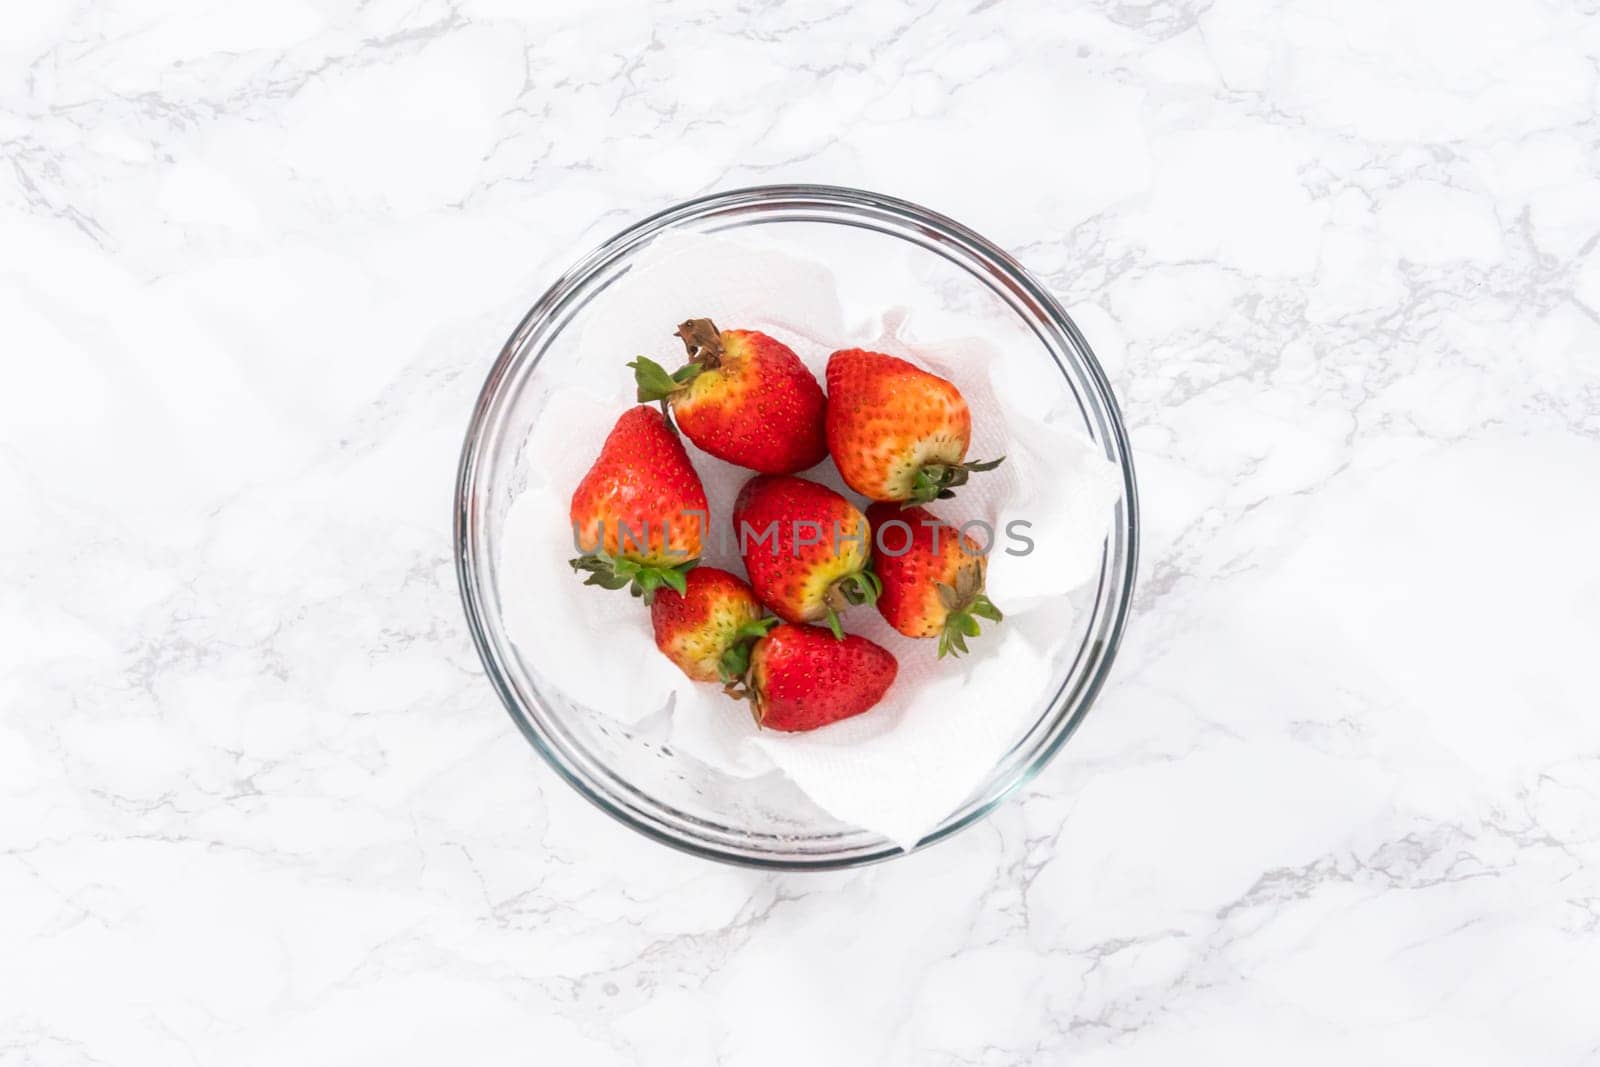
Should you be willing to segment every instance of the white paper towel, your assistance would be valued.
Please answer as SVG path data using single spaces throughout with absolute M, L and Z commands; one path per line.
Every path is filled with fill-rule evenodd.
M 984 339 L 987 323 L 947 306 L 888 308 L 852 304 L 852 292 L 889 292 L 877 263 L 872 285 L 841 282 L 829 267 L 774 247 L 721 237 L 674 235 L 658 238 L 629 273 L 596 298 L 573 359 L 566 363 L 527 442 L 529 483 L 512 505 L 502 546 L 508 632 L 573 702 L 629 723 L 671 708 L 671 745 L 732 776 L 753 777 L 778 768 L 831 814 L 910 847 L 971 795 L 1053 691 L 1062 645 L 1073 633 L 1070 593 L 1098 575 L 1103 542 L 1121 486 L 1120 475 L 1087 440 L 1057 378 L 1041 380 L 1037 351 L 1013 352 Z M 970 459 L 1008 458 L 998 470 L 974 476 L 953 501 L 936 502 L 931 511 L 952 524 L 983 518 L 998 534 L 988 571 L 988 593 L 1008 617 L 971 642 L 972 655 L 940 661 L 933 640 L 915 641 L 898 635 L 869 607 L 845 615 L 846 629 L 878 641 L 898 657 L 900 674 L 883 703 L 863 716 L 800 736 L 757 729 L 744 705 L 727 700 L 716 685 L 690 682 L 653 645 L 648 610 L 624 594 L 583 586 L 570 571 L 569 498 L 618 415 L 635 400 L 627 362 L 641 353 L 672 369 L 684 359 L 674 328 L 689 317 L 711 317 L 720 327 L 762 329 L 793 347 L 821 381 L 831 351 L 857 345 L 901 356 L 952 380 L 966 396 L 974 418 Z M 713 531 L 702 561 L 743 574 L 729 530 L 732 501 L 752 472 L 718 461 L 690 445 L 688 449 L 707 490 Z M 1007 524 L 1023 520 L 1035 548 L 1027 555 L 1008 555 Z M 864 508 L 827 461 L 803 475 L 837 489 Z M 944 339 L 929 343 L 914 332 L 922 320 L 936 324 Z

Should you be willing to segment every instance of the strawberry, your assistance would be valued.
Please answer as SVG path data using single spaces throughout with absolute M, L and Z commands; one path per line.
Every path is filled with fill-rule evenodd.
M 869 529 L 865 516 L 838 493 L 813 482 L 786 475 L 759 475 L 745 484 L 733 507 L 733 526 L 747 574 L 757 596 L 774 614 L 791 623 L 825 621 L 835 634 L 842 636 L 838 615 L 850 605 L 874 602 L 878 591 L 877 579 L 870 571 Z
M 953 496 L 953 489 L 965 483 L 972 472 L 992 470 L 1004 460 L 965 462 L 971 431 L 970 411 L 959 390 L 950 382 L 899 358 L 860 349 L 836 350 L 829 358 L 826 373 L 828 389 L 827 432 L 829 450 L 845 482 L 854 490 L 876 501 L 897 501 L 912 505 Z
M 659 590 L 650 609 L 656 646 L 690 678 L 697 681 L 732 681 L 747 674 L 751 642 L 766 633 L 779 620 L 763 617 L 763 609 L 746 582 L 727 571 L 711 567 L 699 567 L 687 573 L 684 592 L 667 589 Z
M 765 473 L 792 473 L 815 465 L 827 455 L 824 412 L 826 400 L 819 384 L 791 348 L 763 333 L 745 330 L 718 331 L 710 319 L 692 319 L 679 326 L 677 332 L 688 350 L 689 363 L 672 374 L 642 355 L 627 365 L 635 370 L 639 402 L 661 401 L 664 411 L 669 405 L 682 432 L 701 449 L 725 461 Z
M 781 624 L 756 642 L 749 655 L 749 671 L 742 683 L 735 681 L 724 688 L 732 697 L 750 699 L 755 720 L 762 727 L 791 732 L 810 730 L 865 712 L 880 701 L 895 679 L 899 665 L 891 653 L 864 637 L 851 634 L 838 639 L 827 630 L 817 626 Z
M 586 583 L 614 590 L 628 586 L 648 604 L 662 585 L 684 592 L 686 574 L 700 556 L 702 529 L 707 520 L 707 496 L 683 446 L 662 412 L 640 405 L 623 413 L 609 434 L 598 457 L 573 494 L 570 510 L 575 545 L 582 555 L 570 561 L 575 571 L 588 573 Z
M 980 635 L 978 617 L 1000 622 L 1002 614 L 983 592 L 987 561 L 974 540 L 920 507 L 903 508 L 886 502 L 870 506 L 867 513 L 873 529 L 873 565 L 883 587 L 876 605 L 885 619 L 899 632 L 913 638 L 939 637 L 938 656 L 967 653 L 966 638 Z

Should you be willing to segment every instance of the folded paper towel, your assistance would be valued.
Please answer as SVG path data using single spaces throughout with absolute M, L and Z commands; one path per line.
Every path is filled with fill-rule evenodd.
M 629 723 L 670 709 L 670 744 L 725 774 L 749 778 L 778 769 L 832 815 L 912 847 L 978 788 L 1054 695 L 1074 637 L 1072 592 L 1098 576 L 1105 536 L 1122 487 L 1118 473 L 1088 440 L 1058 374 L 1030 351 L 1015 354 L 986 339 L 986 323 L 953 309 L 861 308 L 850 305 L 851 286 L 827 266 L 767 245 L 699 234 L 659 237 L 626 275 L 599 296 L 565 372 L 554 383 L 527 442 L 529 482 L 511 507 L 501 548 L 508 589 L 506 615 L 510 635 L 573 703 Z M 884 701 L 868 714 L 800 736 L 759 730 L 743 705 L 725 699 L 717 686 L 691 682 L 654 649 L 648 612 L 630 597 L 582 586 L 565 563 L 573 554 L 567 514 L 570 497 L 617 416 L 635 400 L 625 362 L 642 353 L 670 368 L 683 359 L 671 331 L 683 318 L 709 316 L 724 328 L 761 329 L 790 344 L 820 379 L 830 352 L 855 345 L 905 357 L 955 382 L 969 402 L 974 429 L 971 456 L 1008 458 L 998 470 L 976 477 L 934 512 L 954 524 L 981 518 L 996 534 L 988 575 L 989 596 L 1007 613 L 959 660 L 937 660 L 935 642 L 904 639 L 868 607 L 848 612 L 845 627 L 885 646 L 900 660 L 900 675 Z M 753 474 L 689 448 L 706 488 L 714 528 L 702 562 L 743 574 L 732 538 L 720 536 L 740 487 Z M 860 502 L 827 461 L 804 474 Z M 937 343 L 912 336 L 924 319 L 944 333 Z M 1009 528 L 1032 540 L 1032 550 L 1022 555 L 1023 541 L 1005 537 Z

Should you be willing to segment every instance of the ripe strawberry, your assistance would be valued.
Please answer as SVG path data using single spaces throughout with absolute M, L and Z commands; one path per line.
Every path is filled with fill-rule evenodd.
M 705 491 L 679 439 L 662 413 L 640 405 L 624 412 L 610 432 L 595 463 L 579 484 L 571 500 L 570 515 L 576 548 L 582 555 L 570 561 L 575 571 L 588 573 L 586 583 L 614 590 L 627 586 L 648 604 L 662 584 L 683 592 L 686 574 L 700 556 L 702 532 L 708 518 Z
M 837 615 L 851 605 L 875 602 L 879 583 L 870 570 L 869 528 L 865 516 L 842 496 L 821 485 L 790 475 L 759 475 L 745 484 L 733 508 L 733 526 L 745 567 L 756 595 L 772 612 L 790 623 L 825 621 L 836 635 L 843 636 Z
M 846 484 L 873 500 L 919 504 L 954 495 L 952 489 L 965 483 L 970 473 L 994 469 L 1002 461 L 964 462 L 971 431 L 969 407 L 958 389 L 950 382 L 899 358 L 860 349 L 834 351 L 827 364 L 827 437 L 830 452 Z
M 672 375 L 643 355 L 627 365 L 635 370 L 639 402 L 660 401 L 670 407 L 682 432 L 701 449 L 728 462 L 765 473 L 792 473 L 815 465 L 827 455 L 824 412 L 826 401 L 819 383 L 789 347 L 763 333 L 745 330 L 718 331 L 710 319 L 691 319 L 676 330 L 688 350 L 689 362 Z
M 821 627 L 782 624 L 757 641 L 751 651 L 749 671 L 742 686 L 736 682 L 724 687 L 732 697 L 750 699 L 755 720 L 762 727 L 791 732 L 811 730 L 861 713 L 878 704 L 893 682 L 899 668 L 893 654 L 858 634 L 837 638 Z
M 920 507 L 903 508 L 889 503 L 876 503 L 867 512 L 873 531 L 873 566 L 883 586 L 877 606 L 884 618 L 899 632 L 913 638 L 939 637 L 938 656 L 967 653 L 966 638 L 980 635 L 978 617 L 1000 622 L 1002 614 L 983 592 L 987 561 L 976 542 Z
M 762 618 L 763 610 L 747 583 L 729 572 L 711 567 L 699 567 L 687 573 L 684 593 L 662 588 L 650 608 L 656 646 L 692 680 L 730 682 L 747 674 L 751 643 L 777 624 L 776 618 Z

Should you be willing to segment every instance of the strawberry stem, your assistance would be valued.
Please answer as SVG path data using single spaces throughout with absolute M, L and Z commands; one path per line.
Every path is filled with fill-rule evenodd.
M 780 620 L 774 617 L 767 617 L 743 623 L 736 631 L 719 661 L 719 675 L 723 683 L 723 693 L 731 699 L 749 701 L 751 714 L 758 727 L 762 727 L 764 714 L 761 691 L 754 681 L 752 661 L 755 647 Z
M 970 593 L 964 603 L 960 591 L 940 582 L 937 589 L 941 603 L 949 609 L 939 638 L 938 657 L 943 658 L 947 655 L 959 656 L 968 652 L 966 637 L 978 637 L 982 630 L 976 618 L 982 617 L 996 623 L 1003 619 L 1003 613 L 980 589 Z
M 720 332 L 710 318 L 689 319 L 679 325 L 676 334 L 684 343 L 690 363 L 704 369 L 716 369 L 720 364 L 724 349 Z
M 730 698 L 739 701 L 748 701 L 751 714 L 758 728 L 762 727 L 764 714 L 759 690 L 747 681 L 736 680 L 724 683 L 723 693 Z
M 1006 457 L 1002 456 L 992 461 L 980 461 L 946 464 L 929 464 L 919 469 L 914 477 L 912 495 L 900 505 L 902 509 L 923 505 L 937 499 L 948 499 L 954 496 L 953 488 L 966 484 L 971 473 L 990 471 L 999 466 Z
M 875 604 L 882 591 L 881 581 L 872 570 L 865 568 L 837 579 L 829 588 L 824 599 L 828 611 L 823 620 L 837 639 L 842 640 L 844 635 L 838 614 L 850 607 L 865 604 Z

